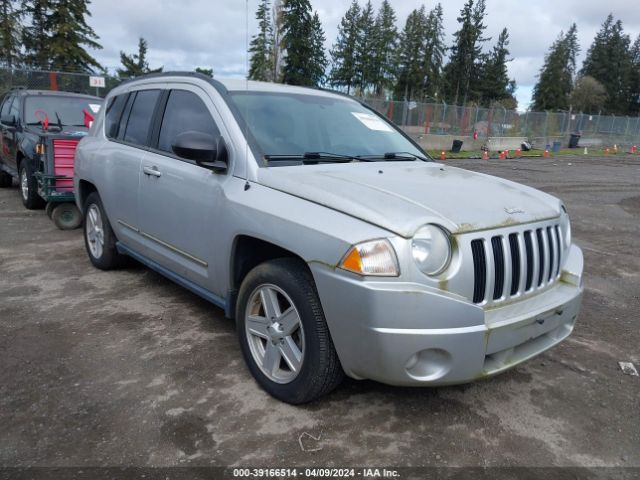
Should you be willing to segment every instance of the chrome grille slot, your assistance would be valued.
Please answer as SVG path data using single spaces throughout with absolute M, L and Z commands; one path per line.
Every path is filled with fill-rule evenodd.
M 520 230 L 515 227 L 509 228 L 504 235 L 489 235 L 479 238 L 471 237 L 470 244 L 474 271 L 473 302 L 477 304 L 489 304 L 498 303 L 511 298 L 527 295 L 551 285 L 559 277 L 562 264 L 563 243 L 558 223 L 548 223 Z
M 479 303 L 483 302 L 485 298 L 486 278 L 486 255 L 483 240 L 480 239 L 471 241 L 472 252 L 474 264 L 474 282 L 473 303 Z
M 491 239 L 494 261 L 494 272 L 495 278 L 493 294 L 493 299 L 495 300 L 501 298 L 503 293 L 504 287 L 505 268 L 503 244 L 501 236 L 496 236 Z
M 509 235 L 509 242 L 511 254 L 511 260 L 512 278 L 510 292 L 511 296 L 515 295 L 518 291 L 520 286 L 520 252 L 518 242 L 518 236 L 515 232 Z
M 532 236 L 531 231 L 526 231 L 524 234 L 525 238 L 526 258 L 527 271 L 526 278 L 526 285 L 525 290 L 528 291 L 532 288 L 533 278 L 533 270 L 534 260 L 533 249 Z

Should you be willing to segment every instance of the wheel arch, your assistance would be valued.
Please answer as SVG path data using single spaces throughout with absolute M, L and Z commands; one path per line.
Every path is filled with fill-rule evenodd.
M 229 290 L 226 311 L 227 317 L 234 319 L 239 288 L 246 275 L 255 267 L 267 261 L 279 258 L 291 258 L 298 259 L 308 269 L 308 264 L 300 255 L 288 249 L 273 243 L 251 235 L 242 234 L 235 237 L 232 248 L 229 269 Z
M 81 179 L 78 183 L 78 190 L 76 193 L 77 199 L 78 201 L 76 202 L 79 209 L 83 214 L 84 204 L 88 196 L 93 192 L 97 192 L 97 189 L 94 184 L 86 180 Z

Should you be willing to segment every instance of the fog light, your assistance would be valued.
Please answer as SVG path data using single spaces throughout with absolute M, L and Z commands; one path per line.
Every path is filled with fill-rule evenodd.
M 414 379 L 424 381 L 431 381 L 436 380 L 445 376 L 451 368 L 451 356 L 448 351 L 441 349 L 434 348 L 423 350 L 412 355 L 408 360 L 405 367 L 408 374 Z

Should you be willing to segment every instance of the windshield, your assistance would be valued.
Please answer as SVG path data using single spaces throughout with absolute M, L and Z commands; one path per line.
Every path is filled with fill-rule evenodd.
M 42 95 L 36 95 L 32 96 L 28 96 L 25 101 L 25 122 L 28 124 L 39 124 L 46 114 L 49 124 L 54 125 L 58 125 L 58 116 L 63 126 L 87 127 L 91 118 L 87 118 L 86 114 L 94 118 L 96 118 L 102 104 L 100 99 L 81 97 L 55 96 Z
M 325 152 L 338 155 L 355 156 L 378 156 L 393 152 L 401 152 L 422 157 L 426 155 L 399 132 L 388 122 L 354 100 L 316 95 L 263 92 L 238 92 L 230 92 L 231 97 L 257 144 L 259 156 L 302 155 L 309 152 Z

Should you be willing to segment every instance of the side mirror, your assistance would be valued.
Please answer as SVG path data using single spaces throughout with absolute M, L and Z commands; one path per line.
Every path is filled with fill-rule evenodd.
M 175 138 L 172 149 L 175 154 L 182 158 L 195 161 L 197 165 L 211 170 L 215 172 L 227 171 L 227 149 L 221 136 L 217 137 L 206 133 L 194 131 L 188 131 L 180 134 Z
M 15 118 L 14 115 L 3 115 L 0 119 L 1 123 L 7 126 L 15 126 L 16 124 Z

